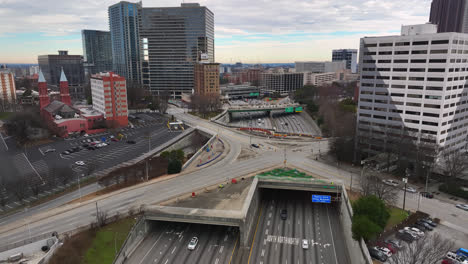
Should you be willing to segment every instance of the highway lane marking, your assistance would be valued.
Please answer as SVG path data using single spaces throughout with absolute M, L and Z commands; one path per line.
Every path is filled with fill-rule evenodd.
M 224 241 L 227 241 L 228 237 L 228 235 L 226 235 L 224 239 Z
M 175 246 L 172 251 L 171 254 L 174 254 L 175 250 L 176 250 L 177 246 Z
M 267 225 L 268 227 L 270 224 L 270 220 L 268 220 Z
M 215 263 L 216 264 L 218 264 L 219 260 L 219 258 L 216 258 Z
M 225 246 L 221 246 L 219 252 L 221 254 L 222 254 L 224 247 Z
M 147 250 L 147 252 L 139 263 L 140 264 L 142 264 L 145 259 L 152 250 L 156 245 L 163 235 L 163 233 L 161 233 L 161 234 L 152 246 L 148 252 Z
M 265 254 L 265 250 L 263 249 L 262 248 L 261 256 L 263 257 Z
M 335 263 L 338 264 L 337 259 L 336 250 L 334 242 L 333 234 L 332 230 L 331 225 L 329 214 L 328 207 L 326 207 L 327 214 L 330 230 L 332 241 L 333 246 L 333 250 L 335 258 Z
M 165 260 L 167 261 L 163 264 L 167 264 L 168 263 L 168 259 Z

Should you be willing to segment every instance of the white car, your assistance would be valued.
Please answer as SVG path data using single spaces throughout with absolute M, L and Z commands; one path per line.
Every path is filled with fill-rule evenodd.
M 413 232 L 420 237 L 423 237 L 425 235 L 424 232 L 423 232 L 417 228 L 411 227 L 406 227 L 403 229 L 409 231 Z
M 188 249 L 190 250 L 194 250 L 196 247 L 198 243 L 198 239 L 197 237 L 193 237 L 189 243 L 188 245 Z
M 414 238 L 412 239 L 419 239 L 419 236 L 415 233 L 409 230 L 402 229 L 398 231 L 400 232 L 398 233 L 403 233 L 401 234 L 405 233 L 410 235 Z
M 411 193 L 415 193 L 418 191 L 414 188 L 412 187 L 408 187 L 407 186 L 406 191 Z M 405 190 L 404 186 L 402 189 Z
M 390 179 L 391 180 L 386 179 L 388 180 L 383 180 L 382 182 L 387 185 L 394 186 L 398 186 L 399 184 L 398 182 Z
M 309 244 L 308 240 L 304 239 L 302 241 L 302 248 L 304 249 L 308 249 L 309 248 Z
M 378 247 L 375 247 L 375 248 L 383 253 L 388 257 L 390 258 L 392 256 L 392 252 L 387 248 L 383 247 L 376 246 Z
M 48 149 L 43 152 L 46 154 L 50 152 L 54 152 L 57 150 L 55 149 Z
M 80 166 L 84 166 L 85 165 L 84 161 L 76 161 L 75 164 Z
M 468 211 L 468 204 L 457 204 L 456 207 L 462 209 L 466 211 Z

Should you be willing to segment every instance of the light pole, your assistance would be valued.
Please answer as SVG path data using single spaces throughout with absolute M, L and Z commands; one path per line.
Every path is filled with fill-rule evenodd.
M 353 172 L 351 170 L 351 174 L 350 187 L 350 191 L 352 191 L 353 176 Z M 354 163 L 353 162 L 352 167 L 354 167 Z
M 418 194 L 418 202 L 417 211 L 419 211 L 421 197 L 421 193 L 419 191 Z
M 148 142 L 148 156 L 145 163 L 146 163 L 146 181 L 148 181 L 149 177 L 149 163 L 148 165 L 149 158 L 149 154 L 151 150 L 151 134 L 149 133 L 147 134 Z
M 425 190 L 426 194 L 428 191 L 428 183 L 430 171 L 430 166 L 427 166 L 426 177 Z
M 28 230 L 29 235 L 29 239 L 31 239 L 31 232 L 30 228 L 29 223 L 27 220 L 27 209 L 29 208 L 25 207 L 25 220 Z
M 408 178 L 404 178 L 402 179 L 405 185 L 404 186 L 404 192 L 403 207 L 403 212 L 405 209 L 406 195 L 406 191 Z
M 82 195 L 80 185 L 80 177 L 78 173 L 77 177 L 78 175 L 78 179 L 79 193 L 79 201 L 81 202 Z M 84 175 L 85 174 L 80 175 L 83 177 Z

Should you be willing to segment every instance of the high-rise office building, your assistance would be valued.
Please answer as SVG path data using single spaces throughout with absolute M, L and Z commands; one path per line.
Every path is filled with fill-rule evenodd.
M 468 33 L 468 5 L 467 0 L 433 0 L 431 5 L 430 16 L 429 22 L 433 24 L 438 24 L 438 33 L 445 32 L 451 32 Z
M 7 102 L 14 103 L 16 100 L 16 90 L 14 78 L 13 74 L 10 71 L 6 70 L 1 70 L 0 73 L 0 100 Z
M 109 24 L 111 37 L 112 49 L 113 71 L 122 76 L 129 82 L 141 83 L 140 44 L 140 40 L 138 28 L 138 14 L 142 7 L 142 3 L 133 3 L 122 1 L 113 5 L 108 8 Z
M 101 72 L 106 72 L 112 70 L 112 52 L 111 35 L 109 31 L 89 30 L 82 30 L 82 39 L 83 53 L 85 74 L 88 78 L 91 74 L 95 74 Z
M 437 27 L 427 25 L 402 26 L 402 36 L 366 37 L 361 39 L 360 55 L 361 77 L 357 120 L 359 149 L 369 154 L 378 154 L 398 146 L 403 139 L 409 139 L 414 142 L 419 142 L 450 151 L 455 151 L 465 148 L 466 144 L 468 120 L 468 83 L 468 34 L 454 33 L 436 33 Z
M 298 89 L 302 88 L 304 85 L 304 73 L 286 73 L 261 73 L 261 88 L 264 93 L 271 93 L 269 94 L 276 93 L 285 94 L 294 92 Z
M 126 82 L 125 78 L 111 72 L 99 73 L 91 76 L 91 88 L 93 103 L 93 109 L 103 114 L 106 121 L 112 127 L 122 127 L 128 125 L 128 114 L 127 99 Z
M 139 33 L 142 40 L 142 81 L 144 85 L 148 87 L 153 94 L 157 94 L 164 91 L 173 96 L 179 97 L 182 93 L 191 93 L 194 86 L 194 65 L 202 59 L 210 63 L 214 63 L 214 15 L 209 9 L 198 4 L 183 4 L 179 7 L 145 8 L 141 9 L 139 23 L 140 29 Z
M 69 55 L 67 51 L 59 51 L 59 55 L 42 55 L 38 56 L 39 66 L 46 80 L 48 85 L 58 86 L 60 83 L 60 78 L 62 67 L 68 79 L 69 86 L 79 86 L 84 84 L 84 75 L 83 60 L 81 55 Z
M 299 73 L 300 72 L 325 73 L 328 72 L 335 72 L 340 71 L 346 69 L 346 63 L 345 61 L 325 62 L 320 62 L 310 61 L 308 62 L 295 62 L 295 71 Z
M 352 74 L 357 72 L 357 50 L 355 49 L 340 49 L 338 50 L 333 50 L 332 53 L 332 62 L 335 62 L 346 61 L 346 69 L 347 69 L 351 70 Z
M 220 95 L 219 76 L 219 63 L 206 63 L 202 62 L 200 63 L 196 63 L 194 69 L 194 93 L 200 95 Z

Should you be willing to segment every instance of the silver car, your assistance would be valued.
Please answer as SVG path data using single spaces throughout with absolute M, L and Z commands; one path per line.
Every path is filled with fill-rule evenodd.
M 189 243 L 188 245 L 188 249 L 190 250 L 194 250 L 196 247 L 198 243 L 198 239 L 197 237 L 193 237 Z
M 462 209 L 466 211 L 468 211 L 468 204 L 457 204 L 456 207 Z

